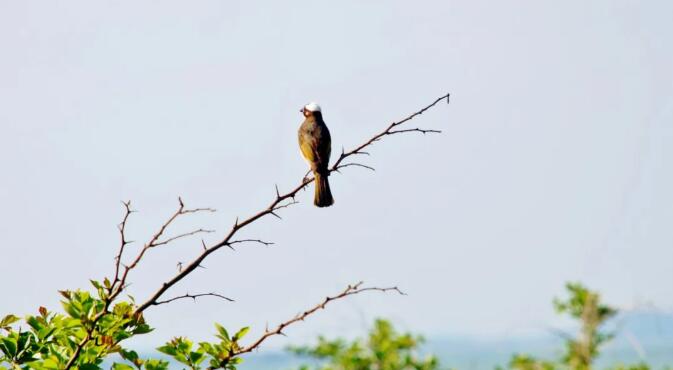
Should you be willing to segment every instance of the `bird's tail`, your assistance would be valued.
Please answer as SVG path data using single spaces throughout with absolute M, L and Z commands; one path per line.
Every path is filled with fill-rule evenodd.
M 314 202 L 315 206 L 320 207 L 327 207 L 331 206 L 334 202 L 331 192 L 328 180 L 328 175 L 316 172 L 314 173 L 315 179 L 315 191 Z

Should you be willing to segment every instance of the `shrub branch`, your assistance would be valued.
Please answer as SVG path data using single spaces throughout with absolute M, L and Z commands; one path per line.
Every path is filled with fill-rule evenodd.
M 265 208 L 253 215 L 240 221 L 238 217 L 223 239 L 210 246 L 203 243 L 202 253 L 189 263 L 185 265 L 170 279 L 166 281 L 146 300 L 138 306 L 136 313 L 141 313 L 158 301 L 168 289 L 186 277 L 201 265 L 204 260 L 212 253 L 225 246 L 230 247 L 234 243 L 233 238 L 240 230 L 266 216 L 271 215 L 281 218 L 276 212 L 281 209 L 296 204 L 295 197 L 298 192 L 315 180 L 311 177 L 304 177 L 300 183 L 288 192 L 281 194 L 276 185 L 276 198 Z M 350 166 L 363 167 L 374 170 L 369 166 L 355 162 L 343 163 L 347 158 L 356 156 L 370 154 L 364 150 L 386 136 L 399 134 L 419 132 L 424 134 L 429 133 L 438 133 L 442 131 L 416 128 L 408 129 L 400 129 L 399 127 L 430 109 L 442 101 L 449 101 L 450 93 L 436 99 L 428 105 L 397 122 L 393 122 L 382 131 L 355 148 L 347 152 L 343 150 L 329 171 L 331 173 Z M 178 216 L 189 211 L 183 211 L 184 205 L 180 199 L 180 208 L 159 231 L 148 245 L 144 247 L 132 265 L 127 268 L 121 280 L 123 285 L 125 277 L 129 270 L 136 266 L 147 249 L 151 248 L 163 233 L 167 226 Z M 212 209 L 197 209 L 189 212 L 194 212 Z
M 302 321 L 309 316 L 326 307 L 329 303 L 349 296 L 369 291 L 387 292 L 392 291 L 396 292 L 402 295 L 407 295 L 396 287 L 381 288 L 379 287 L 362 287 L 363 282 L 352 285 L 348 285 L 347 288 L 340 293 L 334 296 L 328 296 L 323 301 L 309 309 L 278 325 L 275 329 L 271 330 L 267 329 L 263 335 L 262 335 L 250 345 L 242 348 L 235 352 L 233 356 L 236 356 L 250 352 L 258 348 L 264 341 L 273 336 L 280 335 L 284 335 L 283 330 L 287 327 L 297 322 Z

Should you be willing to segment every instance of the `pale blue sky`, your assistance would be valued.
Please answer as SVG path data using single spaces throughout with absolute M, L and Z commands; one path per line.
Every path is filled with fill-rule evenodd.
M 254 246 L 219 253 L 208 260 L 206 266 L 174 289 L 173 294 L 214 290 L 238 300 L 233 304 L 210 300 L 154 308 L 146 315 L 159 329 L 145 341 L 155 344 L 174 335 L 208 336 L 214 320 L 232 327 L 249 324 L 256 333 L 360 279 L 376 285 L 399 285 L 409 296 L 371 294 L 342 302 L 288 332 L 292 338 L 273 340 L 271 347 L 304 340 L 317 334 L 348 335 L 359 331 L 378 315 L 391 318 L 404 328 L 432 335 L 459 333 L 491 337 L 543 330 L 556 322 L 549 303 L 567 280 L 581 280 L 604 293 L 608 301 L 628 309 L 651 303 L 665 310 L 673 309 L 673 181 L 671 140 L 673 136 L 673 3 L 665 1 L 292 1 L 158 1 L 0 1 L 0 156 L 2 160 L 0 232 L 3 284 L 0 312 L 29 313 L 41 305 L 58 307 L 57 289 L 84 287 L 88 278 L 109 275 L 118 243 L 116 225 L 123 213 L 119 201 L 131 198 L 139 212 L 131 220 L 131 239 L 142 240 L 175 208 L 178 194 L 190 205 L 217 207 L 218 214 L 186 220 L 180 227 L 205 226 L 224 232 L 237 215 L 246 216 L 266 205 L 274 194 L 274 183 L 284 190 L 298 182 L 306 169 L 297 149 L 298 108 L 310 100 L 320 101 L 336 148 L 350 147 L 446 92 L 452 92 L 452 105 L 441 105 L 414 123 L 445 131 L 439 136 L 391 137 L 373 147 L 368 163 L 378 168 L 375 173 L 354 169 L 330 179 L 337 205 L 321 211 L 310 204 L 310 193 L 301 193 L 299 205 L 283 212 L 284 220 L 266 219 L 243 234 L 277 242 L 271 249 Z M 131 293 L 141 299 L 175 271 L 176 262 L 198 253 L 199 243 L 184 243 L 152 252 L 133 279 Z

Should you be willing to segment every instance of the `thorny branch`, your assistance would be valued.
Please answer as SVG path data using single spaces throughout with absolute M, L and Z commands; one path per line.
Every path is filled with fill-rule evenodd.
M 194 295 L 187 293 L 181 296 L 177 296 L 166 300 L 154 302 L 153 305 L 157 305 L 166 304 L 177 300 L 190 298 L 196 301 L 196 299 L 200 297 L 211 296 L 220 298 L 226 300 L 230 302 L 234 302 L 234 300 L 230 298 L 214 292 L 206 293 L 194 294 Z
M 256 349 L 268 338 L 276 335 L 284 335 L 283 330 L 287 327 L 299 321 L 303 321 L 307 317 L 313 314 L 319 310 L 324 309 L 330 302 L 344 298 L 348 296 L 357 294 L 368 291 L 378 291 L 383 292 L 394 291 L 402 295 L 407 295 L 396 287 L 383 288 L 375 287 L 362 287 L 363 282 L 358 283 L 353 285 L 348 285 L 346 289 L 339 294 L 334 296 L 328 296 L 323 301 L 311 308 L 278 325 L 275 329 L 271 330 L 267 329 L 263 335 L 262 335 L 250 345 L 242 348 L 235 352 L 234 355 L 235 356 L 250 352 Z
M 142 248 L 136 257 L 130 265 L 124 266 L 124 270 L 121 277 L 115 279 L 115 284 L 111 288 L 111 295 L 113 299 L 124 289 L 128 275 L 140 262 L 148 250 L 171 242 L 179 239 L 200 233 L 209 233 L 214 231 L 204 229 L 200 229 L 189 232 L 168 238 L 162 241 L 160 241 L 166 230 L 176 219 L 183 215 L 201 212 L 216 212 L 211 208 L 202 208 L 186 209 L 184 203 L 181 198 L 178 198 L 179 204 L 178 208 L 167 221 L 162 224 L 158 230 Z M 117 260 L 117 268 L 122 256 L 120 253 Z
M 241 229 L 265 216 L 271 215 L 280 218 L 276 211 L 296 203 L 295 197 L 298 192 L 315 180 L 312 178 L 303 178 L 301 183 L 285 194 L 281 194 L 276 185 L 276 198 L 264 209 L 253 215 L 243 220 L 236 219 L 232 227 L 222 240 L 210 246 L 204 245 L 203 252 L 179 271 L 170 279 L 164 282 L 157 291 L 150 296 L 146 301 L 138 306 L 136 313 L 141 313 L 160 299 L 165 292 L 192 272 L 212 253 L 225 246 L 231 247 L 233 237 Z M 374 169 L 368 166 L 356 163 L 342 163 L 346 158 L 357 155 L 370 154 L 363 150 L 386 136 L 411 132 L 430 133 L 439 133 L 439 130 L 427 130 L 418 128 L 408 129 L 399 129 L 400 126 L 422 114 L 444 100 L 449 101 L 450 93 L 438 98 L 429 105 L 399 121 L 393 122 L 385 129 L 354 149 L 347 152 L 343 151 L 330 169 L 330 173 L 349 166 L 357 166 Z M 133 267 L 138 262 L 134 262 Z
M 179 239 L 187 237 L 200 233 L 212 233 L 215 231 L 213 230 L 204 229 L 200 228 L 201 229 L 194 230 L 190 232 L 185 233 L 174 236 L 160 242 L 156 242 L 153 247 L 154 247 L 167 244 L 176 240 Z
M 230 242 L 228 242 L 227 246 L 233 250 L 234 249 L 233 245 L 235 244 L 246 243 L 248 242 L 261 244 L 265 246 L 270 246 L 274 244 L 273 242 L 268 242 L 258 239 L 243 239 L 239 240 L 235 240 Z
M 115 258 L 115 277 L 113 285 L 119 281 L 119 274 L 121 261 L 121 257 L 124 251 L 125 246 L 130 243 L 126 238 L 125 234 L 125 230 L 128 219 L 131 213 L 133 212 L 130 207 L 130 201 L 122 202 L 125 208 L 125 213 L 122 221 L 119 225 L 118 228 L 120 232 L 121 243 L 119 251 Z
M 446 100 L 449 104 L 450 94 L 447 94 L 438 98 L 432 103 L 420 110 L 397 122 L 392 122 L 387 128 L 356 148 L 346 153 L 343 149 L 341 154 L 330 170 L 330 172 L 335 171 L 347 166 L 347 164 L 342 165 L 343 160 L 351 156 L 359 154 L 369 155 L 369 153 L 362 150 L 378 141 L 385 136 L 401 133 L 419 132 L 424 134 L 429 133 L 442 133 L 438 130 L 428 130 L 419 128 L 395 130 L 394 129 L 422 114 L 434 106 L 441 101 Z
M 140 262 L 147 250 L 159 246 L 167 244 L 178 239 L 204 232 L 211 232 L 210 230 L 200 229 L 190 232 L 170 237 L 162 241 L 159 240 L 164 234 L 165 230 L 180 216 L 203 211 L 214 212 L 214 210 L 209 208 L 204 208 L 186 209 L 182 200 L 179 197 L 179 208 L 159 229 L 143 247 L 130 265 L 123 265 L 122 260 L 126 245 L 132 243 L 126 239 L 126 228 L 129 215 L 134 212 L 131 208 L 130 201 L 124 202 L 125 212 L 122 221 L 118 226 L 120 234 L 120 248 L 118 253 L 115 258 L 115 273 L 113 281 L 107 288 L 107 294 L 104 300 L 104 309 L 93 317 L 87 329 L 86 334 L 82 340 L 78 342 L 65 367 L 66 370 L 70 369 L 75 363 L 84 347 L 92 340 L 98 321 L 105 315 L 109 313 L 110 306 L 126 287 L 126 281 L 130 271 L 134 269 Z M 179 299 L 181 297 L 177 297 L 168 301 Z M 219 295 L 214 293 L 206 295 Z M 154 302 L 154 304 L 160 304 L 168 302 L 158 303 Z M 223 296 L 221 298 L 230 299 Z
M 210 208 L 186 209 L 180 197 L 178 210 L 167 220 L 141 249 L 130 265 L 123 264 L 122 259 L 127 245 L 132 242 L 126 239 L 126 227 L 129 216 L 133 211 L 130 202 L 123 202 L 125 212 L 119 228 L 121 242 L 119 250 L 115 258 L 115 273 L 113 281 L 107 289 L 104 309 L 93 318 L 85 336 L 76 346 L 66 365 L 66 370 L 72 367 L 86 344 L 92 339 L 98 320 L 109 312 L 110 304 L 125 290 L 128 275 L 140 262 L 148 250 L 184 238 L 202 233 L 211 233 L 211 230 L 199 229 L 160 240 L 168 227 L 178 218 L 183 215 L 200 212 L 215 212 Z M 167 281 L 143 303 L 136 308 L 135 315 L 141 315 L 149 307 L 168 303 L 181 299 L 190 298 L 195 299 L 204 296 L 215 296 L 227 300 L 232 300 L 216 293 L 206 293 L 193 295 L 187 294 L 160 301 L 165 292 L 196 269 L 202 267 L 201 263 L 212 253 L 225 246 L 233 249 L 232 245 L 247 242 L 253 242 L 266 245 L 274 244 L 257 239 L 248 239 L 232 240 L 235 234 L 241 229 L 265 216 L 270 215 L 280 218 L 276 211 L 298 203 L 295 199 L 296 194 L 312 182 L 314 178 L 304 177 L 300 184 L 285 194 L 281 194 L 276 185 L 276 198 L 264 209 L 241 221 L 237 218 L 234 224 L 222 240 L 210 246 L 202 240 L 203 252 L 188 264 L 184 266 L 180 261 L 178 273 L 174 277 Z M 393 122 L 384 130 L 351 151 L 342 151 L 339 157 L 329 170 L 330 173 L 351 166 L 361 167 L 374 170 L 372 167 L 355 162 L 343 163 L 346 158 L 358 155 L 370 155 L 364 150 L 385 136 L 412 132 L 429 133 L 440 133 L 440 131 L 417 128 L 405 129 L 395 129 L 425 112 L 443 100 L 449 101 L 450 94 L 446 94 L 420 110 L 397 122 Z M 362 282 L 349 287 L 337 296 L 327 298 L 317 306 L 281 324 L 274 330 L 268 331 L 252 344 L 238 351 L 237 355 L 249 352 L 260 346 L 270 336 L 283 334 L 282 330 L 289 325 L 302 320 L 320 309 L 324 309 L 329 302 L 366 291 L 388 291 L 393 290 L 403 294 L 397 287 L 387 288 L 368 287 L 361 288 Z

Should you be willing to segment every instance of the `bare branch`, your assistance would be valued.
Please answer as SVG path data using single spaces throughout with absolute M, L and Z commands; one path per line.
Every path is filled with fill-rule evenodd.
M 194 294 L 194 295 L 187 293 L 181 296 L 177 296 L 166 300 L 154 302 L 153 305 L 158 305 L 170 303 L 177 300 L 190 298 L 196 301 L 196 299 L 200 297 L 211 296 L 220 298 L 226 300 L 230 302 L 234 302 L 234 300 L 225 296 L 221 295 L 220 294 L 211 292 L 212 293 L 208 293 Z
M 232 246 L 232 245 L 241 243 L 252 242 L 265 245 L 265 246 L 269 246 L 275 244 L 272 242 L 268 242 L 258 239 L 242 239 L 240 240 L 235 240 L 228 243 L 228 246 Z
M 181 212 L 181 215 L 193 213 L 202 212 L 216 212 L 216 210 L 212 208 L 195 208 L 193 209 L 186 209 Z
M 422 114 L 434 106 L 441 101 L 446 99 L 447 103 L 449 102 L 450 94 L 447 94 L 438 98 L 432 103 L 418 111 L 408 116 L 400 121 L 391 123 L 386 129 L 354 149 L 348 152 L 343 151 L 330 170 L 330 172 L 338 169 L 342 161 L 348 157 L 353 155 L 362 153 L 364 148 L 371 146 L 374 142 L 379 141 L 382 137 L 398 133 L 402 133 L 415 131 L 419 131 L 421 129 L 393 130 L 396 128 Z M 437 130 L 426 130 L 424 131 L 432 132 Z
M 122 275 L 121 278 L 117 279 L 119 284 L 116 288 L 113 284 L 110 296 L 114 299 L 122 291 L 129 273 L 132 270 L 138 265 L 148 250 L 158 246 L 167 244 L 178 239 L 201 233 L 207 233 L 212 232 L 211 230 L 201 229 L 196 230 L 169 238 L 163 241 L 159 241 L 169 226 L 180 216 L 200 212 L 215 212 L 215 210 L 211 208 L 202 208 L 186 209 L 182 199 L 178 197 L 179 207 L 167 221 L 162 224 L 158 230 L 143 247 L 130 265 L 126 266 Z
M 138 306 L 135 313 L 141 313 L 160 299 L 165 292 L 192 272 L 212 253 L 225 246 L 230 247 L 232 239 L 238 231 L 263 217 L 271 215 L 280 218 L 276 211 L 294 204 L 296 194 L 313 182 L 314 178 L 304 177 L 299 184 L 285 194 L 276 191 L 274 199 L 268 206 L 255 214 L 244 219 L 237 218 L 234 224 L 222 240 L 209 246 L 203 245 L 202 253 L 185 266 L 175 275 L 164 283 L 143 303 Z M 385 130 L 377 134 L 362 144 L 347 152 L 343 150 L 339 157 L 329 170 L 330 173 L 349 166 L 369 167 L 365 165 L 348 163 L 342 164 L 344 160 L 350 156 L 368 153 L 363 150 L 385 136 L 400 133 L 415 131 L 423 131 L 432 132 L 436 130 L 406 129 L 398 129 L 398 127 L 427 111 L 441 101 L 449 98 L 449 94 L 445 94 L 420 110 L 408 116 L 400 121 L 391 123 Z M 294 201 L 286 204 L 282 202 L 290 199 Z M 181 201 L 180 211 L 185 208 Z M 159 231 L 163 233 L 163 228 Z M 171 218 L 168 223 L 172 222 Z
M 342 164 L 337 167 L 334 168 L 335 171 L 338 171 L 339 169 L 351 166 L 355 166 L 364 168 L 368 169 L 372 171 L 375 171 L 375 168 L 362 164 L 353 162 L 353 163 Z
M 266 329 L 264 334 L 248 346 L 242 348 L 235 352 L 233 356 L 236 356 L 253 351 L 261 345 L 266 340 L 270 337 L 277 335 L 284 335 L 283 330 L 287 327 L 299 321 L 303 321 L 307 317 L 313 314 L 319 310 L 324 309 L 330 302 L 344 298 L 353 295 L 368 291 L 376 291 L 385 292 L 394 291 L 402 295 L 406 295 L 401 290 L 396 287 L 383 288 L 375 287 L 362 287 L 363 282 L 360 282 L 354 285 L 348 285 L 347 288 L 340 293 L 334 296 L 328 296 L 323 301 L 311 308 L 278 325 L 275 329 L 272 330 Z
M 118 227 L 120 234 L 120 248 L 118 253 L 115 258 L 115 274 L 113 286 L 119 281 L 119 274 L 121 261 L 125 247 L 129 242 L 126 238 L 125 234 L 127 221 L 130 215 L 133 211 L 131 209 L 131 201 L 127 201 L 122 203 L 125 208 L 125 212 L 122 221 Z
M 414 128 L 412 129 L 396 130 L 390 131 L 386 134 L 390 135 L 402 133 L 417 132 L 424 133 L 422 134 L 431 133 L 441 133 L 441 131 L 439 130 L 422 129 L 418 128 Z
M 147 246 L 143 249 L 148 249 L 152 247 L 157 246 L 158 241 L 164 233 L 167 228 L 180 216 L 182 215 L 200 212 L 215 212 L 215 210 L 211 208 L 203 208 L 185 209 L 184 204 L 181 198 L 179 198 L 179 207 L 177 211 L 164 223 L 145 246 Z
M 147 250 L 154 247 L 167 244 L 178 239 L 193 235 L 198 233 L 211 232 L 210 230 L 200 229 L 172 237 L 162 241 L 159 240 L 169 226 L 181 215 L 205 211 L 214 212 L 214 209 L 206 208 L 185 209 L 182 199 L 178 197 L 179 205 L 178 210 L 167 220 L 144 246 L 131 264 L 127 265 L 123 264 L 122 259 L 125 250 L 125 246 L 131 242 L 126 239 L 126 227 L 129 216 L 132 213 L 130 201 L 122 202 L 125 209 L 125 213 L 123 219 L 118 228 L 120 233 L 121 243 L 119 251 L 115 259 L 115 276 L 112 284 L 107 288 L 108 294 L 104 299 L 104 306 L 102 310 L 92 317 L 84 337 L 77 344 L 73 353 L 68 360 L 65 366 L 66 370 L 70 369 L 75 363 L 84 348 L 92 339 L 96 330 L 96 324 L 101 318 L 109 312 L 109 308 L 112 303 L 129 285 L 126 282 L 129 272 L 138 265 Z M 208 295 L 218 295 L 214 293 L 209 293 Z M 228 299 L 227 297 L 221 296 L 221 298 Z M 123 273 L 121 273 L 121 267 L 123 267 Z
M 276 206 L 274 209 L 274 211 L 277 210 L 284 208 L 286 208 L 299 203 L 299 202 L 293 199 L 293 200 L 285 204 Z
M 150 247 L 155 247 L 167 244 L 178 239 L 179 239 L 191 236 L 196 234 L 203 233 L 213 233 L 214 231 L 215 230 L 202 229 L 198 229 L 190 232 L 185 233 L 172 237 L 160 242 L 157 242 L 153 245 Z

